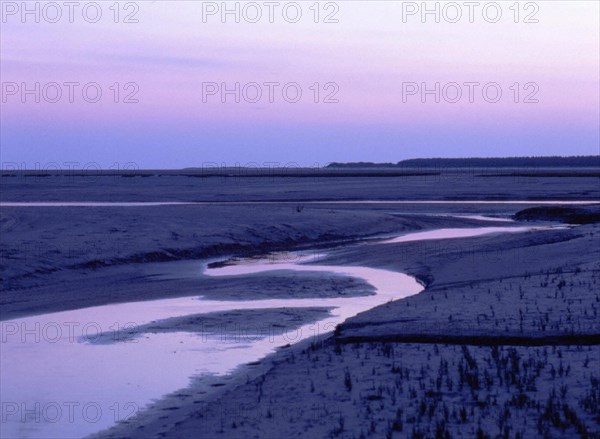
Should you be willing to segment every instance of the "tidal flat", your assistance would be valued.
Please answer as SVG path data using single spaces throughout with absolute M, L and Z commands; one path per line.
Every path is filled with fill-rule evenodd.
M 25 319 L 44 321 L 52 313 L 175 299 L 221 301 L 314 300 L 314 306 L 200 313 L 144 320 L 134 310 L 116 316 L 117 330 L 106 322 L 97 341 L 77 339 L 76 343 L 120 348 L 127 368 L 127 347 L 137 339 L 184 334 L 191 339 L 206 336 L 206 325 L 222 339 L 241 332 L 262 340 L 269 337 L 250 328 L 278 325 L 278 336 L 317 323 L 314 334 L 273 343 L 264 355 L 220 373 L 194 372 L 209 355 L 184 354 L 191 373 L 130 410 L 108 418 L 110 398 L 101 399 L 105 417 L 95 424 L 83 419 L 63 436 L 208 438 L 365 437 L 600 437 L 600 361 L 600 224 L 567 224 L 559 218 L 514 215 L 527 208 L 585 203 L 595 213 L 600 197 L 600 177 L 588 171 L 577 176 L 533 170 L 515 176 L 505 171 L 439 171 L 432 175 L 416 172 L 381 176 L 194 176 L 155 172 L 137 176 L 3 175 L 2 202 L 128 202 L 201 201 L 209 204 L 114 206 L 0 206 L 2 238 L 0 272 L 2 283 L 0 318 L 4 348 L 24 334 L 9 324 Z M 363 267 L 405 274 L 421 284 L 420 292 L 376 306 L 325 329 L 332 309 L 318 305 L 324 300 L 363 300 L 375 294 L 374 286 L 365 279 L 319 271 L 276 270 L 277 262 L 297 263 L 308 257 L 315 266 Z M 21 417 L 21 404 L 65 403 L 52 395 L 3 398 L 3 424 L 24 437 L 53 437 L 29 416 Z M 258 259 L 272 259 L 273 271 L 210 277 L 202 268 L 248 263 Z M 489 233 L 469 237 L 403 240 L 393 238 L 445 229 L 472 229 L 491 228 Z M 89 364 L 87 373 L 103 376 L 115 364 Z M 142 367 L 159 372 L 144 384 L 150 390 L 160 375 L 161 364 L 148 362 Z M 41 383 L 53 375 L 36 364 L 29 369 Z M 55 366 L 74 373 L 83 373 L 66 359 Z M 131 402 L 126 389 L 113 403 Z M 3 384 L 20 385 L 3 372 Z M 249 342 L 226 340 L 233 349 Z M 39 343 L 55 350 L 43 333 Z M 118 344 L 107 339 L 122 330 Z M 512 234 L 498 230 L 505 228 L 524 229 Z M 93 313 L 78 324 L 95 322 Z

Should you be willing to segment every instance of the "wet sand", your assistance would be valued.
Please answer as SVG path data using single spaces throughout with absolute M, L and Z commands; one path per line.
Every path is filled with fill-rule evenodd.
M 476 436 L 479 428 L 484 435 L 512 434 L 558 437 L 600 433 L 597 422 L 598 376 L 599 231 L 596 224 L 569 229 L 477 236 L 464 239 L 387 243 L 380 242 L 403 233 L 441 228 L 504 227 L 508 218 L 533 200 L 591 201 L 599 199 L 598 176 L 487 176 L 471 173 L 325 180 L 289 179 L 207 179 L 176 176 L 104 180 L 92 185 L 84 178 L 14 178 L 2 194 L 3 202 L 44 201 L 269 201 L 269 207 L 209 205 L 138 206 L 134 209 L 111 207 L 1 207 L 2 241 L 0 271 L 2 282 L 1 320 L 104 304 L 204 294 L 212 298 L 267 298 L 287 290 L 281 297 L 344 297 L 371 295 L 371 286 L 355 279 L 330 279 L 305 273 L 274 275 L 258 274 L 232 280 L 198 277 L 190 270 L 196 258 L 206 261 L 262 255 L 275 251 L 299 251 L 323 254 L 322 265 L 355 265 L 407 273 L 427 286 L 422 294 L 367 311 L 341 325 L 335 334 L 314 337 L 245 366 L 233 375 L 196 379 L 190 386 L 170 394 L 101 437 L 247 438 L 314 437 L 376 437 L 435 436 L 436 431 Z M 464 216 L 499 216 L 499 223 Z M 494 202 L 510 199 L 524 203 L 516 206 Z M 493 202 L 483 204 L 462 204 L 461 199 Z M 404 203 L 427 199 L 440 202 L 427 204 Z M 174 322 L 192 331 L 193 322 Z M 386 200 L 403 200 L 402 204 L 380 203 Z M 378 201 L 365 205 L 356 199 Z
M 598 377 L 600 326 L 597 319 L 599 251 L 580 252 L 600 239 L 598 226 L 583 226 L 579 228 L 481 236 L 458 241 L 448 240 L 388 244 L 359 244 L 332 252 L 322 263 L 354 264 L 360 261 L 383 268 L 401 270 L 428 280 L 426 290 L 413 297 L 375 308 L 343 323 L 333 337 L 311 340 L 262 360 L 261 369 L 247 384 L 233 378 L 220 395 L 197 394 L 202 385 L 197 382 L 187 389 L 191 396 L 182 399 L 172 395 L 136 418 L 98 437 L 143 437 L 149 433 L 171 437 L 310 437 L 343 436 L 345 431 L 362 431 L 366 436 L 377 437 L 390 433 L 400 437 L 418 430 L 433 435 L 436 422 L 454 435 L 463 430 L 461 423 L 468 422 L 474 436 L 478 425 L 491 435 L 507 426 L 526 437 L 555 432 L 557 427 L 545 418 L 551 391 L 565 385 L 570 391 L 563 397 L 558 390 L 555 402 L 575 410 L 599 390 L 591 384 Z M 598 431 L 593 408 L 578 411 L 577 421 L 566 420 L 562 431 Z M 496 377 L 508 371 L 501 361 L 494 370 L 487 364 L 517 355 L 519 365 L 510 385 L 500 388 Z M 505 404 L 514 421 L 499 424 L 488 413 L 495 401 Z M 488 370 L 496 398 L 491 400 L 487 386 L 460 381 L 476 375 L 483 383 Z M 534 388 L 522 388 L 524 405 L 509 404 L 523 380 L 533 380 Z M 523 370 L 530 361 L 543 363 L 542 369 L 530 378 Z M 460 364 L 486 364 L 458 373 Z M 179 408 L 156 419 L 167 405 Z M 419 404 L 425 404 L 425 414 L 434 406 L 429 417 L 419 414 Z M 486 403 L 473 412 L 473 397 Z M 523 417 L 537 420 L 530 423 L 517 421 Z M 445 361 L 453 371 L 445 372 Z M 419 387 L 421 381 L 434 383 Z M 470 346 L 467 355 L 461 346 Z M 441 373 L 442 384 L 435 383 Z M 562 287 L 562 279 L 570 282 Z

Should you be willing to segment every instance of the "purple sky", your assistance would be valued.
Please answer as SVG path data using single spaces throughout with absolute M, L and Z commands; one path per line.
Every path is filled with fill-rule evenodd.
M 56 11 L 40 2 L 40 24 L 33 13 L 22 17 L 21 2 L 2 2 L 1 50 L 2 95 L 1 134 L 3 167 L 74 163 L 118 167 L 132 162 L 141 168 L 173 168 L 214 163 L 229 165 L 275 163 L 314 166 L 334 161 L 397 161 L 405 158 L 439 156 L 571 155 L 599 153 L 599 2 L 592 1 L 521 2 L 517 18 L 511 2 L 498 2 L 502 16 L 493 24 L 495 9 L 475 8 L 471 24 L 467 7 L 461 6 L 462 18 L 452 24 L 457 11 L 446 2 L 439 3 L 439 24 L 432 13 L 422 18 L 419 2 L 320 2 L 317 22 L 313 2 L 299 3 L 302 16 L 293 24 L 295 8 L 282 9 L 291 2 L 278 2 L 270 24 L 267 8 L 257 1 L 263 15 L 258 22 L 250 23 L 257 11 L 240 2 L 240 22 L 236 24 L 234 15 L 205 15 L 222 2 L 121 2 L 118 19 L 109 2 L 100 2 L 102 16 L 95 24 L 85 20 L 81 8 L 74 10 L 71 24 L 66 6 L 55 24 Z M 82 95 L 82 84 L 94 83 L 85 97 L 92 101 L 97 87 L 103 91 L 99 103 L 87 102 Z M 239 104 L 234 93 L 221 96 L 222 87 L 234 90 L 239 82 Z M 438 82 L 440 92 L 422 95 L 423 87 L 434 90 Z M 73 87 L 73 103 L 69 102 L 69 82 L 81 84 Z M 123 103 L 133 91 L 138 103 Z M 94 22 L 95 11 L 88 10 L 85 17 Z M 129 13 L 138 23 L 123 23 Z M 58 98 L 53 83 L 58 83 L 62 96 Z M 503 93 L 495 103 L 497 89 Z M 24 87 L 35 91 L 24 95 Z M 113 83 L 119 83 L 117 97 Z M 437 2 L 427 2 L 432 10 Z

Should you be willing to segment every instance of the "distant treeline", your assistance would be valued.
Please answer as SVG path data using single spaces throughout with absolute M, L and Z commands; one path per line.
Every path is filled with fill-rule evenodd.
M 535 157 L 511 157 L 489 158 L 435 158 L 413 159 L 404 160 L 394 163 L 353 162 L 345 163 L 332 162 L 326 167 L 331 168 L 369 168 L 373 167 L 382 168 L 399 167 L 422 168 L 453 168 L 492 167 L 496 168 L 501 167 L 600 167 L 600 155 L 594 156 L 577 156 L 565 157 L 557 156 Z

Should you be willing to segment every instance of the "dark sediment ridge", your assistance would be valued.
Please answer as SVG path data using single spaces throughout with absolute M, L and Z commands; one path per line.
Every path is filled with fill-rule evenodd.
M 513 218 L 518 221 L 556 221 L 568 224 L 590 224 L 600 222 L 600 204 L 582 207 L 546 206 L 527 208 L 516 213 Z

